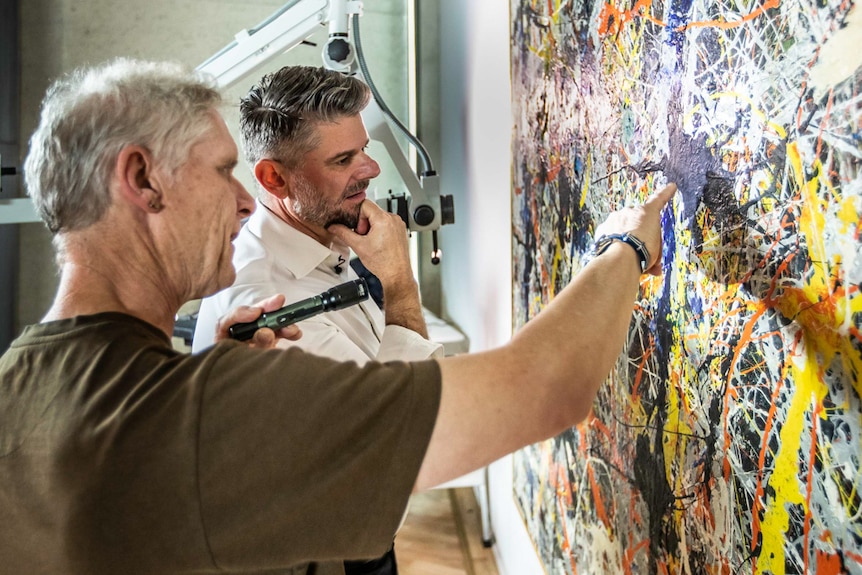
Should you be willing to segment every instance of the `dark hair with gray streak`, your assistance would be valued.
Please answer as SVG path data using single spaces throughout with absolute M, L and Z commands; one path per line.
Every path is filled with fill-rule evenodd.
M 319 122 L 333 122 L 342 118 L 359 114 L 370 101 L 370 89 L 359 79 L 319 67 L 301 66 L 288 66 L 263 77 L 258 85 L 252 87 L 247 96 L 240 101 L 240 124 L 242 147 L 247 162 L 252 166 L 261 159 L 267 158 L 281 161 L 289 168 L 296 168 L 304 155 L 318 144 L 316 126 Z
M 171 175 L 187 160 L 191 146 L 213 126 L 209 113 L 223 102 L 211 79 L 197 75 L 179 64 L 118 59 L 98 67 L 79 69 L 58 80 L 50 87 L 42 104 L 40 122 L 30 141 L 30 148 L 24 167 L 27 190 L 47 226 L 53 234 L 83 229 L 99 221 L 111 204 L 110 184 L 115 162 L 122 149 L 130 145 L 138 145 L 150 151 L 155 161 L 162 163 Z

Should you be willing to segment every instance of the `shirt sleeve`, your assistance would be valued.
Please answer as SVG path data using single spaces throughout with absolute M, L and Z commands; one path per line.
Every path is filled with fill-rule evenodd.
M 297 340 L 287 340 L 281 339 L 276 343 L 279 348 L 285 349 L 296 347 L 317 355 L 334 358 L 343 361 L 353 361 L 359 365 L 363 365 L 371 360 L 369 352 L 363 349 L 355 342 L 340 328 L 320 315 L 319 317 L 305 320 L 298 323 L 303 335 Z M 415 358 L 406 358 L 402 357 L 401 360 L 410 360 Z M 426 357 L 418 357 L 414 359 L 426 359 Z
M 418 361 L 443 357 L 443 349 L 442 345 L 429 341 L 417 333 L 401 326 L 389 325 L 384 328 L 377 354 L 371 357 L 369 350 L 361 347 L 336 325 L 327 321 L 314 318 L 301 323 L 302 336 L 298 341 L 280 340 L 277 345 L 283 348 L 298 347 L 314 354 L 346 361 L 353 361 L 362 366 L 372 359 L 380 362 L 397 361 Z
M 398 325 L 387 325 L 384 330 L 376 360 L 381 362 L 394 361 L 416 361 L 443 357 L 443 345 L 426 339 L 414 331 Z
M 240 305 L 250 305 L 270 296 L 284 292 L 278 290 L 275 285 L 269 282 L 262 282 L 227 288 L 213 295 L 202 300 L 198 313 L 192 347 L 192 352 L 196 353 L 214 344 L 217 321 L 230 310 Z

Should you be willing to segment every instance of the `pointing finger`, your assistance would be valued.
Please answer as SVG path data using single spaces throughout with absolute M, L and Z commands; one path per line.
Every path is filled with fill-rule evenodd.
M 666 205 L 677 191 L 677 187 L 675 183 L 671 183 L 660 191 L 654 194 L 645 202 L 644 206 L 655 206 L 660 210 Z

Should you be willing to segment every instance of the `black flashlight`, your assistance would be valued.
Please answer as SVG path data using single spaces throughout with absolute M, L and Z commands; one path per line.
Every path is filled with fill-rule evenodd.
M 263 313 L 255 322 L 239 323 L 230 326 L 229 333 L 231 338 L 243 341 L 251 339 L 256 331 L 262 328 L 279 329 L 326 311 L 342 309 L 357 304 L 369 298 L 369 292 L 365 279 L 360 278 L 336 286 L 316 296 L 283 307 L 275 311 Z

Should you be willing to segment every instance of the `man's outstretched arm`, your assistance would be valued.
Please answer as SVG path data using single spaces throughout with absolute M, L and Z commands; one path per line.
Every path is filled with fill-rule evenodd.
M 636 251 L 624 243 L 616 242 L 584 268 L 548 306 L 517 333 L 509 343 L 495 350 L 441 359 L 442 393 L 438 417 L 416 484 L 417 490 L 430 488 L 487 464 L 526 445 L 551 437 L 578 423 L 588 415 L 600 385 L 607 377 L 623 347 L 641 274 L 641 265 Z M 642 206 L 614 212 L 596 233 L 631 233 L 644 242 L 651 256 L 646 271 L 660 274 L 661 242 L 660 211 L 673 195 L 677 187 L 671 185 L 655 195 Z

